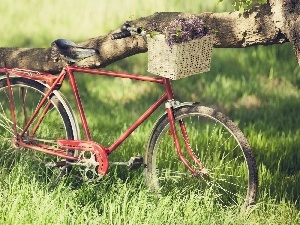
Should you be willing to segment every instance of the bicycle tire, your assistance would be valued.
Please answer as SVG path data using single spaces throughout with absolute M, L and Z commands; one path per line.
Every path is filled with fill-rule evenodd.
M 230 119 L 223 114 L 210 108 L 194 104 L 179 107 L 174 109 L 174 115 L 176 122 L 176 128 L 180 141 L 183 154 L 188 159 L 189 157 L 184 148 L 183 139 L 179 126 L 179 120 L 183 119 L 186 128 L 189 141 L 195 155 L 202 163 L 206 169 L 206 173 L 202 173 L 199 177 L 192 176 L 190 171 L 183 165 L 176 152 L 172 135 L 169 134 L 170 126 L 169 121 L 166 114 L 158 120 L 150 136 L 145 156 L 146 168 L 146 184 L 163 195 L 172 192 L 176 193 L 176 196 L 189 194 L 193 192 L 207 195 L 217 203 L 223 205 L 242 205 L 246 207 L 254 204 L 257 193 L 258 185 L 258 176 L 255 159 L 249 144 L 242 132 Z M 189 161 L 194 168 L 198 167 L 190 160 Z
M 1 150 L 0 162 L 6 169 L 11 170 L 13 165 L 22 157 L 19 153 L 22 152 L 27 153 L 26 162 L 35 159 L 41 163 L 30 163 L 29 167 L 33 171 L 37 171 L 39 177 L 46 178 L 46 180 L 52 182 L 55 177 L 69 171 L 70 166 L 61 167 L 61 170 L 55 170 L 49 166 L 45 168 L 39 165 L 53 163 L 61 160 L 54 156 L 48 155 L 28 149 L 19 148 L 11 143 L 14 136 L 8 94 L 8 88 L 6 78 L 2 78 L 0 82 L 0 152 Z M 42 122 L 34 135 L 34 140 L 57 148 L 56 138 L 79 139 L 79 131 L 77 121 L 69 104 L 65 98 L 60 92 L 56 90 L 52 92 L 47 101 L 51 103 L 50 109 L 47 112 Z M 13 93 L 13 100 L 15 109 L 17 128 L 19 133 L 23 130 L 25 122 L 35 109 L 37 105 L 49 89 L 47 85 L 41 82 L 36 81 L 16 76 L 10 75 L 10 83 Z M 66 150 L 67 154 L 74 155 L 76 151 L 70 151 Z M 30 125 L 29 131 L 33 130 L 34 125 Z

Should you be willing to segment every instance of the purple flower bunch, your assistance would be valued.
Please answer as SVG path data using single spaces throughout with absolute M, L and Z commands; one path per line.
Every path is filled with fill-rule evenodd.
M 153 36 L 157 34 L 164 34 L 166 39 L 166 43 L 170 46 L 171 49 L 175 42 L 176 43 L 183 43 L 196 39 L 201 38 L 205 36 L 210 34 L 210 33 L 209 29 L 205 26 L 201 19 L 193 15 L 186 18 L 179 18 L 174 20 L 170 23 L 167 25 L 163 24 L 153 23 L 149 26 L 146 29 L 147 33 L 150 33 L 150 36 Z

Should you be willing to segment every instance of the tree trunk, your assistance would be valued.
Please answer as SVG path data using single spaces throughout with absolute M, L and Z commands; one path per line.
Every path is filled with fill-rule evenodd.
M 299 16 L 300 8 L 299 0 L 269 0 L 268 4 L 253 8 L 243 14 L 236 12 L 212 13 L 203 13 L 197 15 L 211 28 L 216 31 L 215 38 L 214 47 L 219 48 L 240 48 L 258 45 L 266 45 L 279 44 L 290 41 L 292 43 L 298 63 L 300 64 L 300 41 L 299 37 L 300 25 L 300 20 Z M 100 54 L 83 61 L 78 65 L 95 68 L 104 67 L 111 63 L 129 56 L 147 51 L 147 44 L 144 37 L 138 36 L 117 40 L 110 40 L 112 32 L 106 35 L 91 39 L 83 43 L 79 43 L 79 45 L 97 49 L 99 50 Z M 24 68 L 54 73 L 58 73 L 63 65 L 63 61 L 54 62 L 51 58 L 51 48 L 0 48 L 0 67 L 11 67 Z M 150 16 L 141 18 L 130 22 L 132 25 L 145 27 L 154 22 L 163 22 L 167 23 L 178 17 L 186 17 L 190 14 L 182 13 L 156 13 Z
M 298 64 L 300 64 L 300 16 L 299 18 L 300 12 L 300 4 L 299 0 L 269 0 L 269 3 L 271 7 L 271 10 L 273 17 L 274 24 L 276 29 L 285 35 L 292 44 L 294 49 Z

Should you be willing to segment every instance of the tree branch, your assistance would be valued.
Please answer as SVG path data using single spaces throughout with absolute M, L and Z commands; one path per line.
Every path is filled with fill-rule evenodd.
M 211 28 L 216 31 L 215 38 L 214 47 L 219 48 L 240 48 L 258 45 L 265 45 L 278 44 L 286 42 L 290 39 L 294 47 L 299 63 L 299 17 L 294 21 L 292 30 L 287 30 L 287 24 L 283 23 L 279 23 L 277 18 L 278 14 L 274 13 L 280 2 L 297 2 L 297 0 L 271 0 L 270 4 L 266 4 L 252 9 L 246 12 L 242 16 L 239 12 L 209 13 L 203 13 L 197 15 Z M 82 61 L 79 65 L 95 68 L 104 67 L 111 63 L 129 56 L 147 51 L 147 44 L 145 38 L 139 36 L 118 40 L 111 40 L 111 33 L 106 35 L 91 39 L 83 43 L 79 43 L 79 45 L 99 49 L 100 55 Z M 17 67 L 50 72 L 55 73 L 59 72 L 63 65 L 63 60 L 55 63 L 51 60 L 51 53 L 50 48 L 0 48 L 0 67 Z M 185 18 L 190 14 L 182 13 L 161 13 L 156 13 L 150 16 L 141 18 L 130 22 L 133 26 L 140 26 L 144 27 L 154 22 L 162 22 L 167 23 L 180 16 Z M 293 15 L 299 14 L 299 6 L 297 6 Z M 288 13 L 289 7 L 294 6 L 290 4 L 289 6 L 285 6 L 285 13 Z M 281 18 L 288 18 L 288 14 Z M 291 22 L 291 18 L 287 22 Z

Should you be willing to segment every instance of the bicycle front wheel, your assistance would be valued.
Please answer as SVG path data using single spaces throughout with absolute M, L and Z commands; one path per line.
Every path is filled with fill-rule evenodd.
M 10 81 L 12 93 L 12 100 L 10 103 L 9 93 L 9 89 L 5 78 L 0 80 L 0 163 L 4 169 L 12 170 L 13 165 L 22 159 L 26 162 L 30 170 L 38 172 L 40 176 L 47 179 L 56 176 L 60 173 L 66 171 L 54 170 L 57 161 L 61 161 L 58 157 L 33 151 L 28 149 L 21 148 L 13 141 L 17 138 L 14 131 L 14 125 L 16 127 L 18 135 L 22 132 L 25 126 L 41 101 L 45 94 L 49 89 L 45 84 L 32 80 L 27 79 L 20 77 L 11 77 Z M 77 139 L 79 135 L 77 122 L 67 101 L 58 91 L 54 91 L 47 99 L 44 105 L 37 116 L 22 137 L 23 142 L 33 145 L 38 144 L 43 144 L 49 146 L 48 150 L 58 147 L 56 142 L 57 138 L 72 139 Z M 14 113 L 16 120 L 15 125 L 12 119 L 11 104 L 14 106 Z M 74 155 L 74 151 L 62 150 L 66 152 L 70 155 Z M 66 170 L 67 166 L 61 166 L 60 168 Z M 23 157 L 21 153 L 26 153 L 27 157 Z M 47 164 L 47 169 L 42 165 Z M 61 165 L 65 164 L 62 160 Z
M 176 122 L 176 129 L 179 139 L 181 150 L 185 158 L 187 158 L 195 171 L 199 171 L 197 176 L 193 175 L 181 161 L 176 151 L 172 134 L 170 131 L 170 126 L 169 121 L 166 115 L 159 119 L 150 137 L 146 153 L 146 176 L 147 184 L 152 188 L 158 190 L 160 194 L 166 194 L 170 192 L 174 192 L 178 195 L 183 194 L 185 195 L 194 192 L 207 195 L 222 205 L 229 205 L 233 204 L 249 206 L 254 203 L 257 194 L 258 178 L 255 160 L 249 144 L 245 137 L 238 127 L 228 118 L 224 115 L 210 108 L 194 105 L 180 107 L 174 110 L 174 115 Z M 183 121 L 186 129 L 189 143 L 195 157 L 201 162 L 204 167 L 200 169 L 188 153 L 185 141 L 181 131 L 179 121 Z

